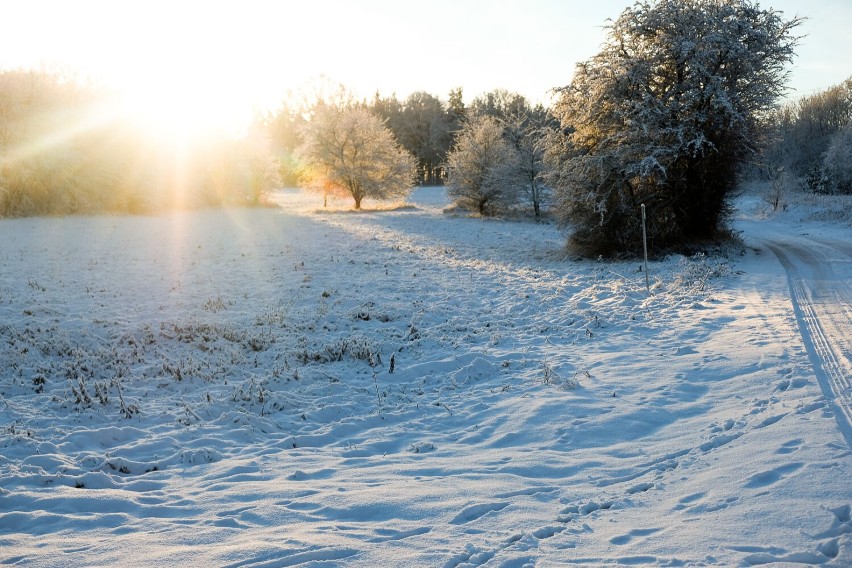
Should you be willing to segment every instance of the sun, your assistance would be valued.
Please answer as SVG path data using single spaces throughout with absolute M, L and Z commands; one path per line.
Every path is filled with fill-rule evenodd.
M 156 34 L 140 35 L 138 29 L 126 30 L 131 36 L 122 40 L 122 48 L 114 55 L 101 55 L 102 74 L 120 96 L 122 111 L 150 133 L 165 141 L 193 139 L 206 136 L 213 132 L 236 134 L 251 120 L 258 95 L 267 90 L 265 75 L 258 72 L 260 51 L 251 47 L 252 28 L 235 26 L 228 11 L 198 11 L 197 7 L 179 3 L 173 9 L 142 11 L 133 14 L 141 29 L 156 30 Z
M 143 80 L 130 81 L 120 88 L 118 105 L 121 113 L 139 128 L 165 143 L 186 143 L 214 135 L 238 136 L 247 126 L 252 114 L 251 105 L 240 90 L 226 81 L 219 81 L 198 73 L 185 70 L 174 70 L 170 72 L 160 69 L 156 75 L 146 75 Z

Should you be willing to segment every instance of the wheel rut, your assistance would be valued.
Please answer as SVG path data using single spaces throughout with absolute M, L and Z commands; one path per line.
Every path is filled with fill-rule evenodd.
M 776 256 L 786 272 L 794 311 L 804 343 L 822 389 L 833 409 L 838 425 L 851 449 L 852 447 L 852 341 L 852 294 L 850 290 L 848 277 L 838 273 L 840 268 L 848 268 L 850 251 L 848 245 L 824 240 L 803 239 L 793 241 L 783 240 L 765 241 L 765 246 Z

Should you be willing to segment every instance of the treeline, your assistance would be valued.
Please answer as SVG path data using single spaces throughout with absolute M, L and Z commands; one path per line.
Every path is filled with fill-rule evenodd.
M 349 195 L 358 210 L 364 197 L 379 199 L 405 197 L 413 184 L 445 184 L 449 194 L 458 205 L 484 215 L 498 214 L 523 206 L 538 217 L 547 203 L 549 193 L 544 181 L 544 141 L 548 133 L 558 129 L 558 123 L 550 112 L 540 104 L 532 104 L 522 95 L 498 89 L 477 97 L 467 107 L 463 103 L 461 89 L 452 90 L 447 104 L 429 93 L 417 92 L 401 103 L 396 97 L 384 98 L 377 94 L 372 101 L 357 101 L 342 89 L 332 96 L 318 98 L 296 112 L 287 106 L 265 121 L 284 168 L 282 178 L 323 193 Z
M 805 189 L 816 193 L 837 194 L 852 194 L 852 76 L 846 81 L 783 106 L 771 115 L 765 131 L 765 162 L 772 177 L 784 177 Z
M 258 203 L 268 189 L 277 185 L 278 165 L 269 148 L 265 133 L 256 129 L 237 141 L 222 134 L 184 147 L 177 140 L 170 144 L 154 137 L 127 117 L 117 113 L 113 98 L 105 91 L 86 86 L 56 73 L 32 70 L 0 71 L 0 217 L 108 212 L 143 213 L 166 209 L 209 205 Z
M 319 96 L 297 103 L 286 100 L 279 109 L 257 119 L 269 136 L 274 151 L 281 163 L 281 177 L 283 184 L 295 186 L 300 182 L 300 171 L 296 151 L 304 141 L 304 135 L 308 128 L 307 124 L 317 108 L 328 105 L 364 108 L 381 119 L 399 144 L 417 160 L 416 184 L 421 185 L 441 185 L 447 180 L 447 158 L 468 116 L 487 115 L 501 120 L 527 114 L 543 117 L 548 115 L 548 110 L 538 102 L 534 104 L 522 95 L 501 89 L 479 95 L 466 105 L 462 87 L 451 90 L 446 99 L 424 91 L 415 92 L 402 101 L 394 94 L 386 97 L 377 92 L 371 100 L 357 100 L 342 87 L 329 95 Z

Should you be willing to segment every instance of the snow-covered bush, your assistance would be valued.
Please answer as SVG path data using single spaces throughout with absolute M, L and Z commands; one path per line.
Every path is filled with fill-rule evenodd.
M 711 280 L 731 275 L 732 271 L 731 265 L 726 259 L 712 258 L 700 252 L 688 257 L 681 257 L 679 263 L 679 270 L 675 273 L 674 286 L 681 289 L 693 291 L 704 291 Z
M 852 122 L 844 128 L 836 133 L 832 138 L 823 158 L 822 169 L 822 187 L 825 192 L 835 194 L 852 194 Z

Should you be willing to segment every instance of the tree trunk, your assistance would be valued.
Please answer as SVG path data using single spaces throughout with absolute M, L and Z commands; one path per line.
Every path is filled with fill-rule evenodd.
M 355 207 L 353 207 L 357 210 L 361 210 L 361 203 L 362 197 L 359 195 L 355 195 L 357 196 L 354 196 L 355 203 Z

